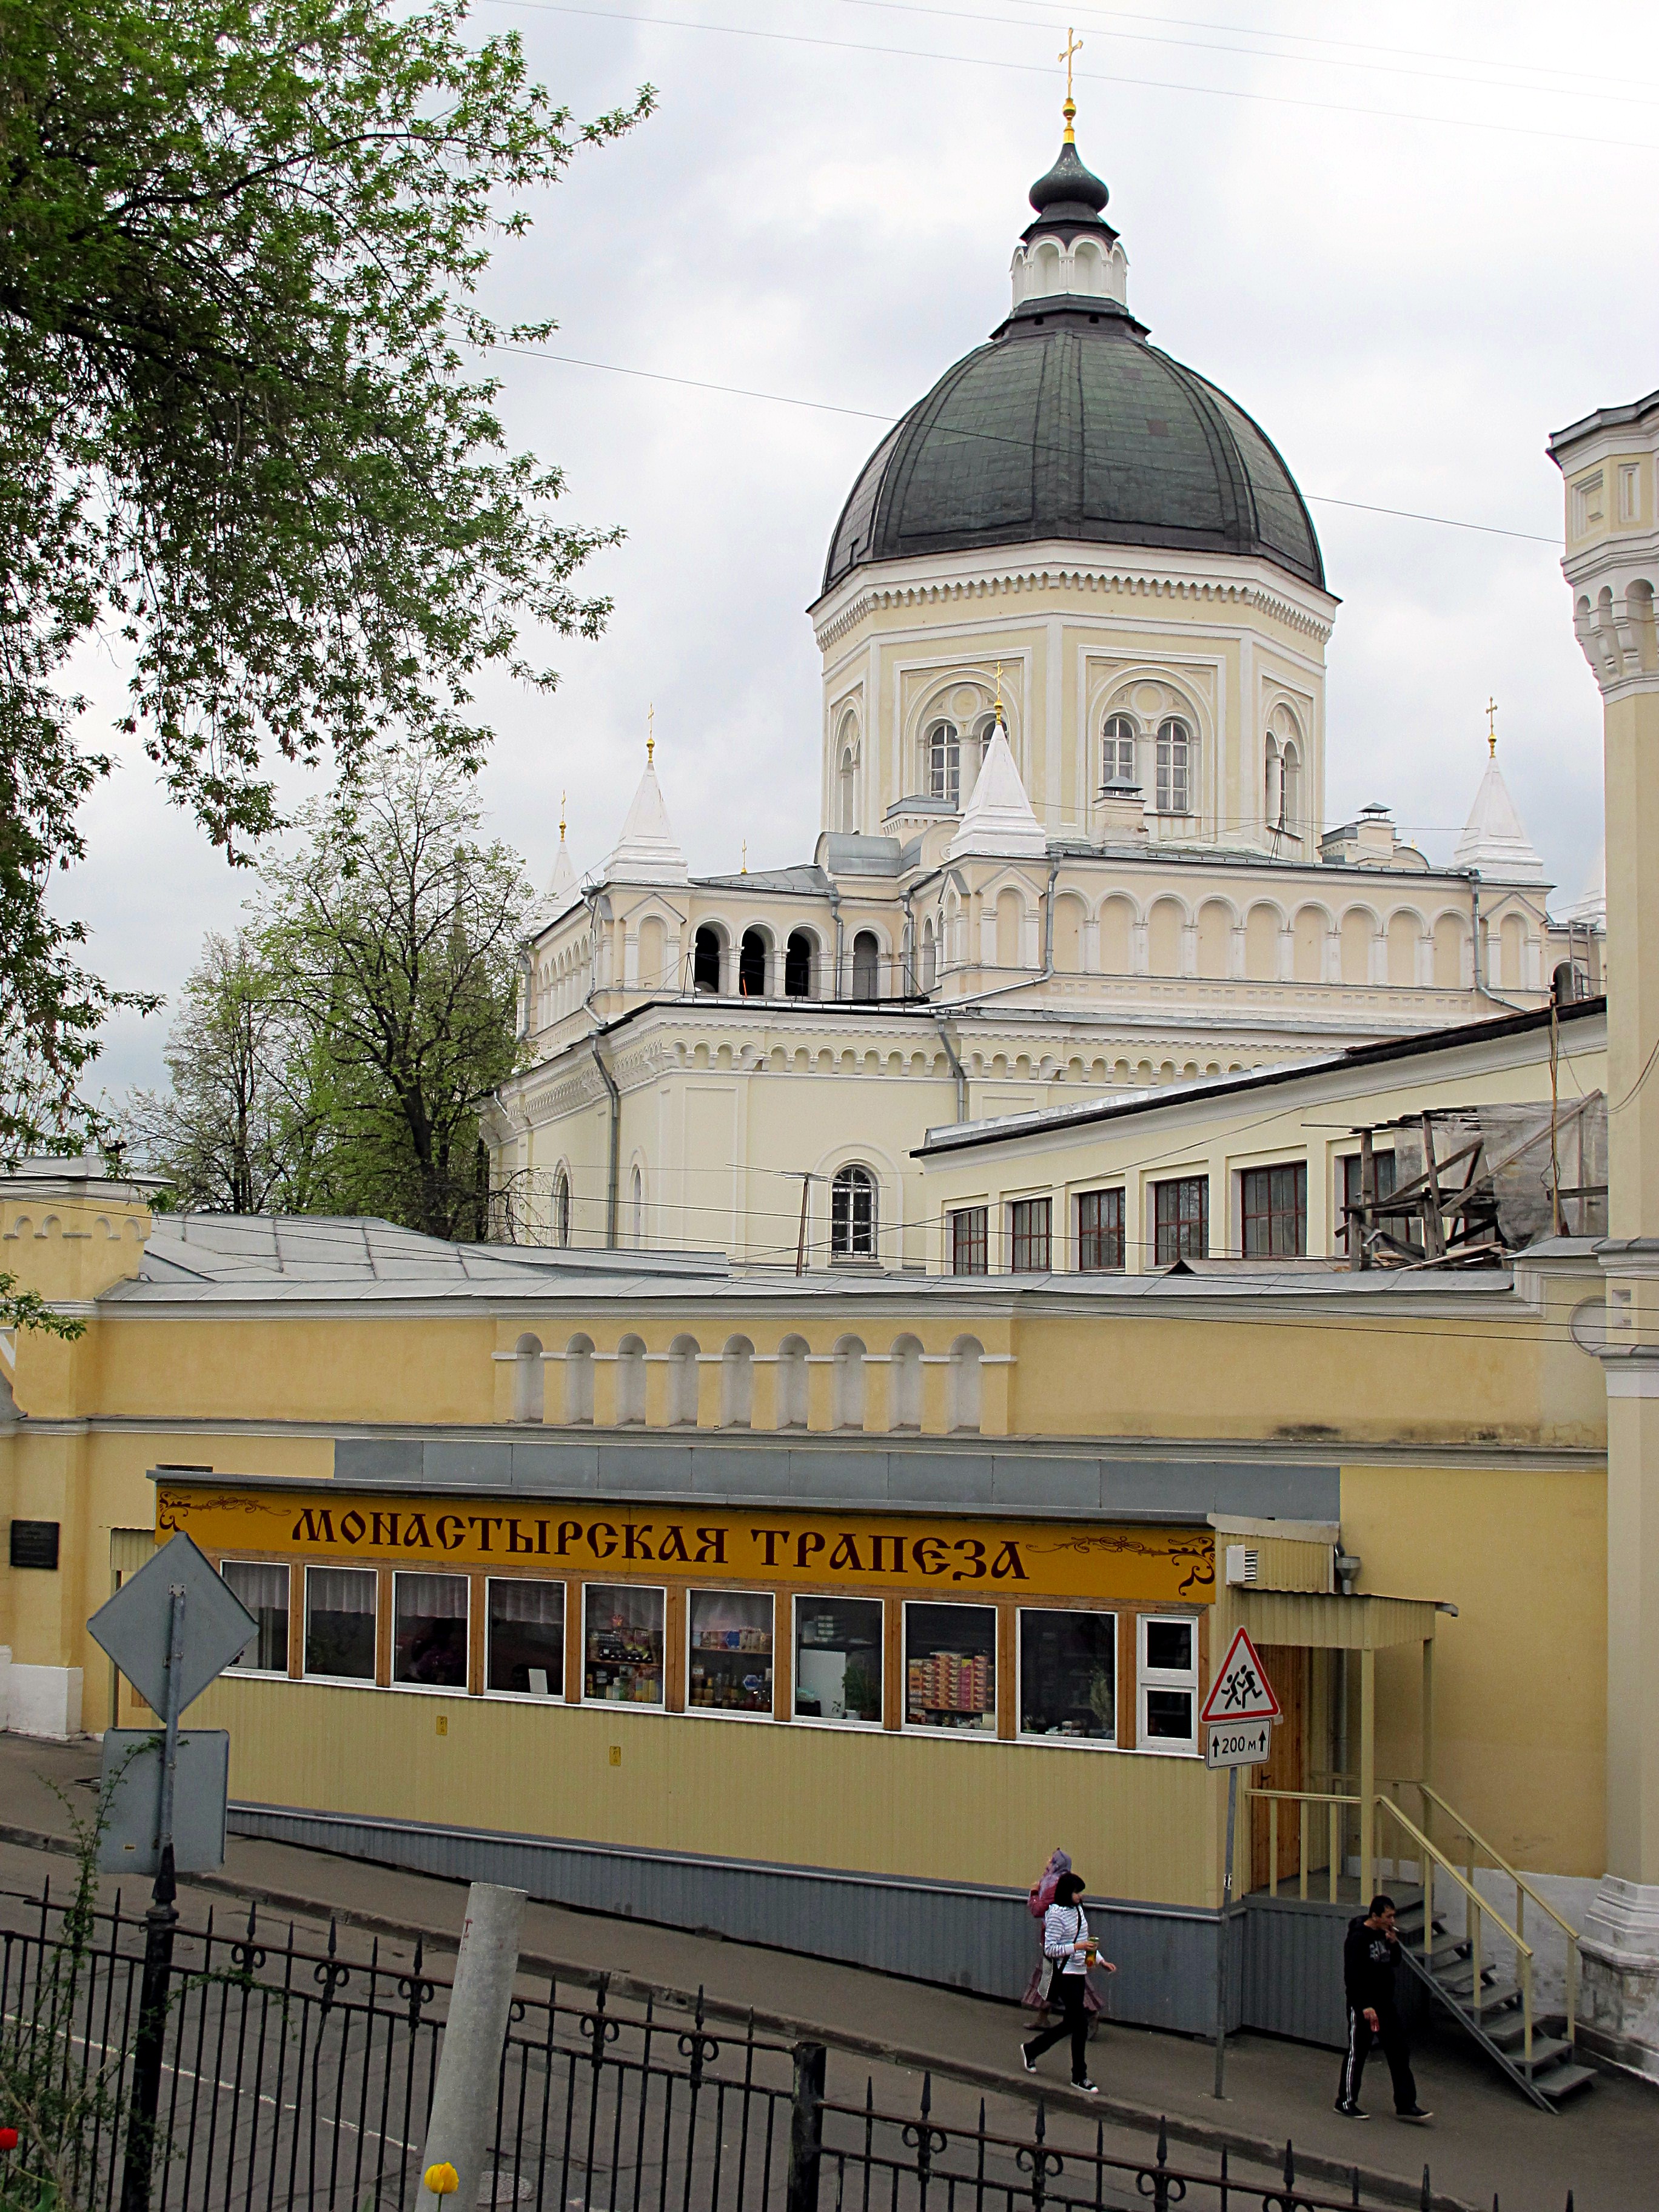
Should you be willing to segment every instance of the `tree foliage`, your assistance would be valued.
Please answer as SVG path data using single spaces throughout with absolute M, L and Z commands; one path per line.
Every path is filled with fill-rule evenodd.
M 592 636 L 609 604 L 577 590 L 576 571 L 612 533 L 555 520 L 561 472 L 508 449 L 495 410 L 496 382 L 468 372 L 475 349 L 550 326 L 499 330 L 476 306 L 493 238 L 525 230 L 531 197 L 558 179 L 578 147 L 612 140 L 649 109 L 652 95 L 580 126 L 528 77 L 516 35 L 466 44 L 460 0 L 406 13 L 385 0 L 0 0 L 0 1054 L 12 1035 L 70 1099 L 114 995 L 79 964 L 82 932 L 48 906 L 51 872 L 81 856 L 75 811 L 111 763 L 76 738 L 82 702 L 63 687 L 69 655 L 92 634 L 118 636 L 132 673 L 127 716 L 176 800 L 238 861 L 278 822 L 276 763 L 334 761 L 350 778 L 389 737 L 414 740 L 438 760 L 475 761 L 489 737 L 471 696 L 480 671 L 495 665 L 541 687 L 556 680 L 520 641 L 526 625 Z M 40 1139 L 38 1115 L 0 1119 L 0 1152 Z
M 516 855 L 481 838 L 481 818 L 464 776 L 426 750 L 377 758 L 349 792 L 303 810 L 304 844 L 265 868 L 253 919 L 234 943 L 210 936 L 168 1041 L 169 1095 L 137 1099 L 128 1125 L 148 1163 L 171 1178 L 181 1203 L 213 1210 L 376 1213 L 441 1237 L 488 1233 L 489 1180 L 480 1144 L 480 1109 L 519 1062 L 518 995 L 531 890 Z

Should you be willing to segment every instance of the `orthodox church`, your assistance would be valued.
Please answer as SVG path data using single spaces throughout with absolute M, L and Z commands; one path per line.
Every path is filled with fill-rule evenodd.
M 495 1103 L 489 1131 L 507 1233 L 552 1243 L 722 1249 L 748 1265 L 918 1267 L 925 1248 L 915 1149 L 928 1128 L 1131 1088 L 1237 1072 L 1546 1003 L 1557 969 L 1599 989 L 1601 934 L 1593 893 L 1559 923 L 1546 910 L 1549 886 L 1492 754 L 1450 868 L 1433 868 L 1378 803 L 1330 830 L 1325 822 L 1325 652 L 1337 611 L 1307 505 L 1267 433 L 1217 386 L 1158 349 L 1128 304 L 1127 259 L 1101 182 L 1078 155 L 1070 99 L 1060 156 L 1029 193 L 1033 216 L 1013 248 L 1009 314 L 881 439 L 835 523 L 812 622 L 823 672 L 821 829 L 810 862 L 768 872 L 690 878 L 651 756 L 609 860 L 580 884 L 562 845 L 525 978 L 526 1065 Z

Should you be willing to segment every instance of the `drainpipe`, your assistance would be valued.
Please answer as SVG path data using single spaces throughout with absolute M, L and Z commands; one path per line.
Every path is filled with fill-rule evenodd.
M 592 1055 L 609 1095 L 610 1105 L 607 1185 L 606 1241 L 608 1249 L 617 1248 L 619 1148 L 621 1103 L 618 1087 L 600 1052 L 598 1039 L 590 1039 Z
M 843 927 L 839 895 L 832 881 L 830 885 L 828 895 L 834 917 L 835 934 L 834 972 L 832 998 L 838 1001 L 842 996 L 843 942 Z
M 1492 992 L 1483 980 L 1483 944 L 1480 897 L 1480 878 L 1478 870 L 1469 870 L 1468 874 L 1472 896 L 1474 943 L 1474 988 L 1477 994 L 1510 1011 L 1522 1012 L 1526 1010 Z
M 944 1014 L 939 1009 L 929 1007 L 955 1079 L 957 1122 L 963 1122 L 968 1119 L 967 1103 L 967 1077 L 946 1026 Z
M 1044 949 L 1044 967 L 1039 981 L 1045 981 L 1052 976 L 1054 970 L 1054 890 L 1060 860 L 1057 855 L 1051 858 L 1045 897 Z

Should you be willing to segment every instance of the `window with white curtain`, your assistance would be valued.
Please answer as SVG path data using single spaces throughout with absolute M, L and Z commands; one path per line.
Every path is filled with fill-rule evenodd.
M 400 1685 L 465 1690 L 468 1673 L 470 1578 L 463 1575 L 398 1571 L 394 1577 L 392 1680 Z
M 375 1677 L 375 1646 L 379 1576 L 375 1570 L 311 1566 L 306 1568 L 305 1674 L 337 1680 L 373 1682 Z
M 562 1698 L 564 1680 L 565 1587 L 562 1583 L 520 1578 L 490 1578 L 488 1583 L 488 1629 L 486 1685 L 489 1692 L 556 1699 Z
M 229 1664 L 235 1670 L 286 1675 L 289 1670 L 289 1571 L 286 1565 L 227 1560 L 221 1567 L 222 1579 L 258 1624 L 257 1633 Z

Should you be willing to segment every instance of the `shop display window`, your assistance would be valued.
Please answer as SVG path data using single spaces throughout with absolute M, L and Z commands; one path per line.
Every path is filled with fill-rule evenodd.
M 229 1664 L 235 1670 L 286 1675 L 289 1669 L 289 1570 L 286 1565 L 227 1561 L 220 1568 L 222 1579 L 258 1624 L 257 1633 Z
M 994 1735 L 996 1731 L 996 1613 L 994 1607 L 945 1603 L 907 1602 L 904 1608 L 906 1687 L 905 1721 L 908 1727 L 968 1730 Z
M 774 1599 L 769 1595 L 695 1589 L 689 1593 L 687 1710 L 770 1717 L 774 1705 Z
M 882 1723 L 884 1607 L 882 1600 L 804 1596 L 795 1599 L 794 1708 L 797 1717 L 848 1725 Z
M 1143 1748 L 1190 1751 L 1195 1748 L 1198 1675 L 1198 1623 L 1192 1616 L 1164 1617 L 1145 1613 L 1139 1620 L 1139 1742 Z
M 465 1690 L 468 1679 L 470 1583 L 466 1576 L 399 1571 L 394 1573 L 392 1680 L 397 1685 Z
M 584 1699 L 660 1708 L 664 1705 L 665 1592 L 662 1589 L 618 1585 L 589 1584 L 584 1586 L 585 1629 Z
M 489 1580 L 486 1686 L 489 1692 L 545 1698 L 562 1698 L 564 1684 L 565 1589 L 562 1583 L 517 1578 Z
M 1116 1616 L 1112 1613 L 1022 1607 L 1019 1614 L 1020 1735 L 1109 1744 L 1116 1741 Z
M 371 1569 L 307 1566 L 306 1570 L 306 1610 L 304 1665 L 305 1674 L 343 1680 L 374 1681 L 378 1572 Z

